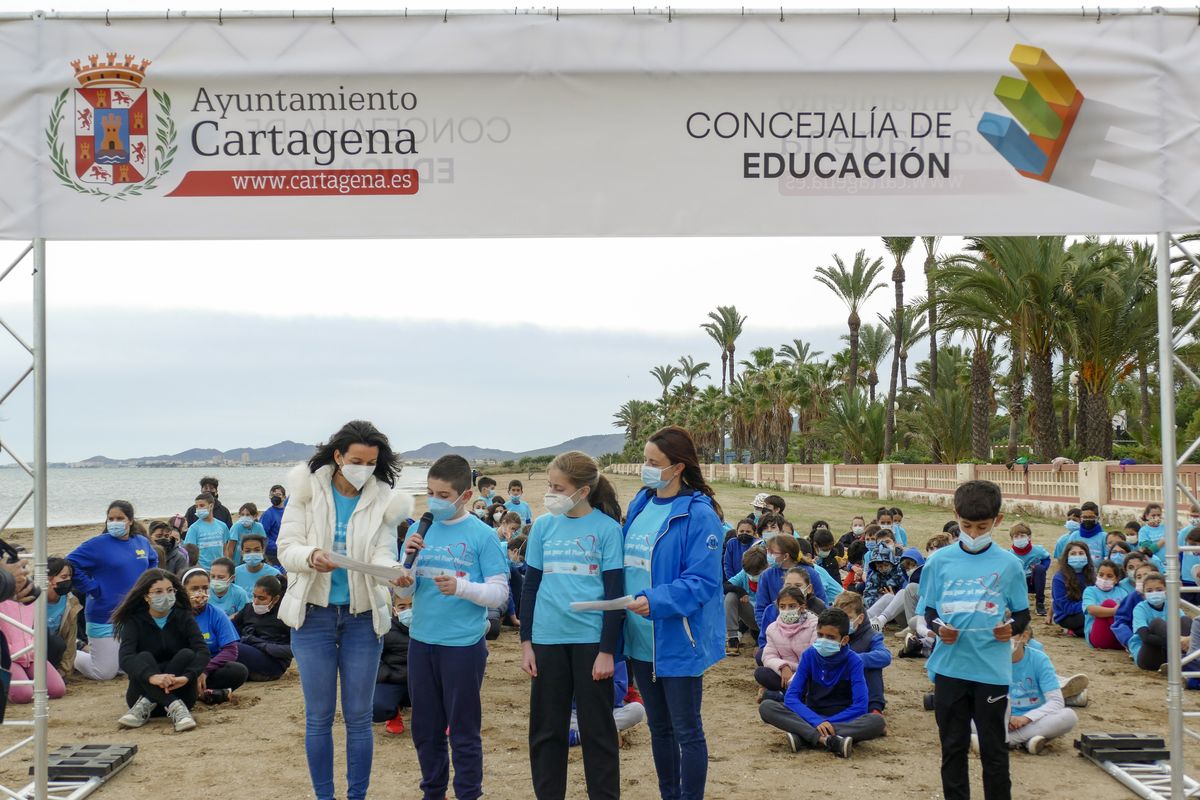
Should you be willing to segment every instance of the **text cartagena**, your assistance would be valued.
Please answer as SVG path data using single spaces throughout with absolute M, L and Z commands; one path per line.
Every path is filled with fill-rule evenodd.
M 374 155 L 417 155 L 415 132 L 409 128 L 348 128 L 339 130 L 309 127 L 287 127 L 279 123 L 250 130 L 227 126 L 230 114 L 312 113 L 413 111 L 418 100 L 412 92 L 384 91 L 347 91 L 340 85 L 337 91 L 311 92 L 289 92 L 285 91 L 228 93 L 216 92 L 200 87 L 191 108 L 192 112 L 212 114 L 212 118 L 200 120 L 193 125 L 190 138 L 193 150 L 200 156 L 309 156 L 318 166 L 328 166 L 341 156 Z

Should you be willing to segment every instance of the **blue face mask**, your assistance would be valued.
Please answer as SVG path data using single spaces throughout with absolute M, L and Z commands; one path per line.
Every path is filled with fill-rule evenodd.
M 243 562 L 250 566 L 257 566 L 263 562 L 264 558 L 263 554 L 255 552 L 253 553 L 247 553 L 243 555 Z
M 977 538 L 973 538 L 966 533 L 960 531 L 959 536 L 959 541 L 963 548 L 972 553 L 977 553 L 982 551 L 992 543 L 992 538 L 990 534 L 985 534 Z
M 1070 555 L 1067 560 L 1068 565 L 1073 569 L 1077 571 L 1083 570 L 1087 565 L 1088 561 L 1088 557 L 1083 555 Z
M 1079 521 L 1073 520 L 1069 520 L 1065 522 L 1064 527 L 1068 532 L 1074 532 L 1079 530 L 1081 526 Z
M 457 500 L 451 501 L 436 497 L 430 496 L 427 500 L 428 509 L 436 521 L 444 521 L 453 517 L 457 512 Z
M 196 517 L 201 520 L 204 520 L 208 518 L 210 513 L 208 509 L 201 509 L 197 508 L 195 512 Z
M 396 615 L 397 620 L 406 627 L 411 627 L 413 611 L 411 607 L 399 611 Z
M 774 554 L 768 553 L 767 552 L 766 557 L 768 566 L 771 567 L 777 566 L 777 559 Z
M 1145 593 L 1145 600 L 1154 608 L 1159 609 L 1163 607 L 1165 603 L 1166 595 L 1165 591 L 1153 591 Z
M 865 541 L 865 545 L 868 552 L 874 551 L 876 549 L 877 543 L 875 540 L 869 540 Z
M 125 536 L 127 532 L 126 523 L 118 521 L 108 521 L 106 527 L 106 532 L 107 534 L 116 538 L 121 538 Z
M 520 503 L 522 495 L 518 495 L 512 494 L 514 495 L 510 495 L 510 501 L 515 504 Z
M 841 649 L 841 644 L 832 640 L 821 638 L 816 638 L 813 643 L 812 646 L 820 656 L 828 658 L 838 653 Z
M 1117 551 L 1110 554 L 1109 559 L 1118 566 L 1123 565 L 1126 557 L 1125 553 Z
M 662 474 L 665 469 L 643 464 L 641 471 L 641 478 L 644 485 L 649 488 L 656 490 L 663 489 L 670 483 L 670 479 L 664 479 Z

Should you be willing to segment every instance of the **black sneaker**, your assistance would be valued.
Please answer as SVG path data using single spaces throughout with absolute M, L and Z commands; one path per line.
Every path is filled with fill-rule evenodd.
M 843 758 L 849 758 L 852 751 L 853 742 L 851 737 L 846 737 L 834 735 L 828 737 L 826 741 L 826 746 L 828 750 L 837 756 Z
M 207 705 L 218 705 L 228 702 L 231 698 L 231 691 L 227 689 L 219 689 L 217 690 L 208 690 L 199 698 Z
M 926 692 L 923 697 L 923 706 L 926 711 L 935 711 L 935 694 L 932 692 Z
M 921 640 L 912 634 L 908 634 L 905 639 L 904 643 L 897 653 L 898 658 L 911 658 L 920 657 L 922 651 Z
M 1037 616 L 1041 617 L 1045 617 L 1047 613 L 1046 608 L 1044 604 L 1037 604 L 1035 611 Z

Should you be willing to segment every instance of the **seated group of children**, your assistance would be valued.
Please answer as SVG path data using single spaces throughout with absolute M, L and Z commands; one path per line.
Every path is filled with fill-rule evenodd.
M 786 732 L 791 749 L 823 748 L 842 758 L 851 755 L 853 744 L 886 735 L 883 670 L 893 661 L 882 636 L 885 626 L 896 622 L 905 641 L 896 654 L 902 658 L 928 658 L 938 641 L 918 611 L 921 571 L 930 553 L 953 544 L 959 532 L 954 521 L 926 540 L 923 550 L 909 545 L 899 508 L 880 508 L 872 520 L 854 516 L 849 532 L 837 539 L 823 520 L 813 524 L 808 538 L 799 539 L 783 515 L 785 500 L 761 493 L 754 501 L 754 513 L 728 532 L 724 556 L 727 656 L 741 655 L 743 632 L 754 638 L 759 708 L 763 721 Z M 1049 740 L 1072 731 L 1078 719 L 1068 706 L 1087 705 L 1087 678 L 1083 675 L 1059 677 L 1040 645 L 1028 630 L 1014 639 L 1008 744 L 1039 754 Z M 924 701 L 932 711 L 932 693 Z

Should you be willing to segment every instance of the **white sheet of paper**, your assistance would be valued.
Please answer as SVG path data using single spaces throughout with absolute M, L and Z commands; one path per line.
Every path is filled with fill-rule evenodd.
M 569 609 L 574 612 L 603 611 L 612 611 L 625 609 L 627 605 L 633 602 L 633 596 L 626 596 L 612 600 L 584 601 L 572 602 Z
M 363 573 L 389 581 L 395 580 L 405 573 L 399 568 L 389 568 L 349 558 L 340 554 L 329 552 L 330 560 L 338 567 Z

